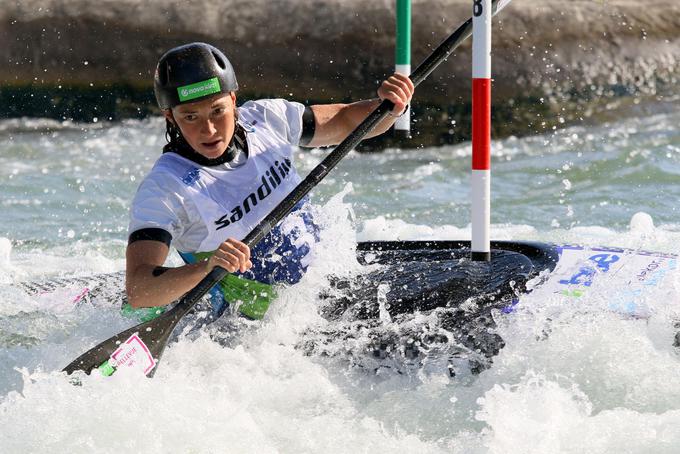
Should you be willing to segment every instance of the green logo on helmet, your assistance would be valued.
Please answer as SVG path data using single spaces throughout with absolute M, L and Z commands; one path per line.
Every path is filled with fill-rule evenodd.
M 216 77 L 210 79 L 177 88 L 180 102 L 184 102 L 190 100 L 221 92 L 220 84 L 218 78 Z

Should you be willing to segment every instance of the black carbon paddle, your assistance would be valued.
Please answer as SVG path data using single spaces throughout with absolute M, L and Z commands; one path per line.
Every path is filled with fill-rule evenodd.
M 220 267 L 216 267 L 194 288 L 184 295 L 174 307 L 153 320 L 140 324 L 114 336 L 82 354 L 62 370 L 69 374 L 81 370 L 89 374 L 93 369 L 100 369 L 104 375 L 112 375 L 118 367 L 138 367 L 148 376 L 152 376 L 167 344 L 168 338 L 178 323 L 213 286 L 226 276 L 227 271 Z M 286 216 L 301 199 L 305 196 L 380 122 L 385 118 L 394 106 L 390 101 L 384 100 L 363 122 L 316 167 L 307 176 L 283 201 L 242 240 L 252 249 L 279 221 Z M 472 32 L 472 17 L 461 25 L 426 58 L 409 77 L 416 87 L 461 44 Z M 493 15 L 508 4 L 511 0 L 494 0 L 492 4 Z

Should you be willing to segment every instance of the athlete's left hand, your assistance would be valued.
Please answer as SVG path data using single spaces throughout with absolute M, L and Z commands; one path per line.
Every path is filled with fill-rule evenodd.
M 395 106 L 391 112 L 391 115 L 397 117 L 401 115 L 406 109 L 411 101 L 415 88 L 413 83 L 408 76 L 399 73 L 395 73 L 382 83 L 377 92 L 378 96 L 382 100 L 386 99 L 392 102 Z
M 234 238 L 229 238 L 218 246 L 218 248 L 207 261 L 206 270 L 208 274 L 215 266 L 219 266 L 231 273 L 239 271 L 242 273 L 252 268 L 252 263 L 250 259 L 250 249 L 246 244 Z

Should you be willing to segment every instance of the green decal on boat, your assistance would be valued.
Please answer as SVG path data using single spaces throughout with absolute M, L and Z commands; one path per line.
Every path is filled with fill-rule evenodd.
M 561 293 L 566 296 L 573 297 L 578 297 L 576 298 L 583 296 L 584 292 L 585 291 L 579 290 L 563 290 Z
M 111 365 L 109 360 L 107 360 L 98 367 L 98 369 L 103 376 L 110 376 L 115 372 L 115 368 Z
M 162 306 L 152 307 L 134 308 L 127 302 L 122 305 L 121 310 L 121 314 L 126 317 L 130 318 L 134 318 L 138 319 L 142 323 L 156 318 L 162 314 L 167 308 Z

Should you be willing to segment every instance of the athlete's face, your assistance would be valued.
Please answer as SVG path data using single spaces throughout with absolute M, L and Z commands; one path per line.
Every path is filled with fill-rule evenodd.
M 165 116 L 178 126 L 189 145 L 197 152 L 207 158 L 212 159 L 220 157 L 226 149 L 234 134 L 236 101 L 235 94 L 231 93 L 218 95 L 197 102 L 178 105 L 170 111 L 165 111 Z

